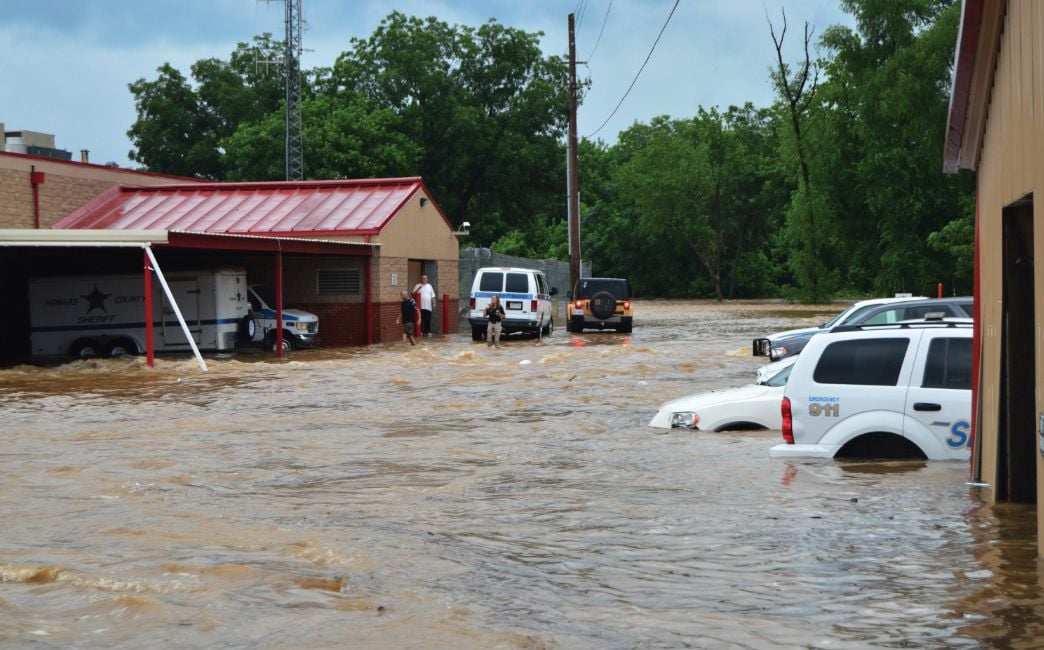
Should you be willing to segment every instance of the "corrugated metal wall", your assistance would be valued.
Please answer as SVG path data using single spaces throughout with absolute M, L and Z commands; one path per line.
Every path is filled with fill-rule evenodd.
M 1001 387 L 1003 304 L 1003 216 L 1005 207 L 1034 194 L 1037 188 L 1044 188 L 1044 3 L 1033 0 L 1010 0 L 1003 19 L 992 89 L 978 166 L 978 206 L 980 221 L 980 295 L 983 377 L 980 393 L 983 410 L 981 426 L 983 481 L 996 485 Z M 1035 304 L 1035 323 L 1036 405 L 1038 413 L 1044 411 L 1044 302 L 1040 288 L 1044 286 L 1044 210 L 1035 209 L 1033 216 L 1036 299 Z M 1035 452 L 1037 467 L 1037 504 L 1044 504 L 1044 459 Z M 1044 540 L 1044 517 L 1038 516 L 1038 540 Z M 1044 193 L 1034 203 L 1044 207 Z

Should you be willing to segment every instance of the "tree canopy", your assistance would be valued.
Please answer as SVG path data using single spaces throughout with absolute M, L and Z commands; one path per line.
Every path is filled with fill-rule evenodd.
M 954 0 L 839 0 L 856 26 L 827 26 L 817 39 L 815 26 L 805 24 L 805 59 L 785 61 L 781 41 L 795 37 L 784 13 L 766 23 L 765 38 L 776 41 L 778 58 L 766 62 L 778 100 L 771 106 L 698 107 L 692 116 L 661 116 L 621 132 L 615 144 L 583 140 L 580 145 L 582 252 L 597 274 L 629 277 L 637 295 L 672 297 L 783 297 L 817 301 L 841 294 L 929 293 L 938 281 L 961 293 L 970 290 L 974 200 L 972 175 L 943 176 L 941 158 L 959 6 Z M 422 176 L 451 220 L 474 224 L 468 243 L 531 257 L 567 258 L 564 131 L 567 121 L 567 69 L 561 58 L 541 54 L 541 36 L 492 21 L 471 27 L 392 11 L 367 39 L 354 38 L 330 66 L 304 71 L 302 101 L 307 179 Z M 130 158 L 150 170 L 211 180 L 278 180 L 284 176 L 283 79 L 279 68 L 257 63 L 279 59 L 283 44 L 265 33 L 235 47 L 227 59 L 197 60 L 187 75 L 164 63 L 154 79 L 129 83 L 138 116 L 128 132 L 134 145 Z

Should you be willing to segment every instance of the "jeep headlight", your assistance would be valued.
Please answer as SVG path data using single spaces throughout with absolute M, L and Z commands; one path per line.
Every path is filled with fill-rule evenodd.
M 696 429 L 699 422 L 699 417 L 697 413 L 688 411 L 684 412 L 676 412 L 671 415 L 671 428 L 679 428 Z
M 784 345 L 771 348 L 770 354 L 771 358 L 777 359 L 785 357 L 787 354 L 787 349 Z
M 306 322 L 298 321 L 296 322 L 295 323 L 295 329 L 303 331 L 305 331 L 308 329 L 308 325 Z

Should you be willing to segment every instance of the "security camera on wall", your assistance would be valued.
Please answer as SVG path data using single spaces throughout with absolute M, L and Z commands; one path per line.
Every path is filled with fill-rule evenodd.
M 471 225 L 470 222 L 466 221 L 462 223 L 461 228 L 463 230 L 469 230 Z

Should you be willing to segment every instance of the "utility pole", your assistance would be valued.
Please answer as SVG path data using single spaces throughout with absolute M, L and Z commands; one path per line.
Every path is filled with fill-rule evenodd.
M 302 52 L 302 0 L 285 0 L 285 43 L 284 62 L 286 79 L 285 84 L 286 136 L 286 180 L 304 180 L 303 148 L 303 131 L 300 101 L 301 93 L 300 57 Z
M 569 65 L 569 115 L 567 144 L 568 158 L 567 163 L 568 185 L 568 222 L 569 240 L 571 289 L 575 287 L 580 275 L 581 261 L 579 215 L 577 152 L 577 95 L 574 14 L 568 14 Z

